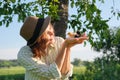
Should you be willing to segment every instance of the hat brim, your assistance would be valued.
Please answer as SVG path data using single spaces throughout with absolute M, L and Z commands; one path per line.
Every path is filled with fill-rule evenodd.
M 46 29 L 51 21 L 51 17 L 49 16 L 47 16 L 44 21 L 42 26 L 38 37 L 32 44 L 29 44 L 29 46 L 33 46 L 36 42 L 39 37 L 43 34 Z
M 51 21 L 51 17 L 49 16 L 48 15 L 45 19 L 40 32 L 39 35 L 43 35 L 42 34 L 46 29 Z

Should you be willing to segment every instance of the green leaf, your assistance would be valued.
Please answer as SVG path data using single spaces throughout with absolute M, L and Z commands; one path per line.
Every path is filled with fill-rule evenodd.
M 6 27 L 10 26 L 9 25 L 9 21 L 6 22 Z
M 83 28 L 83 32 L 86 32 L 86 30 L 87 29 Z
M 0 21 L 0 26 L 2 26 L 2 21 Z
M 54 0 L 54 2 L 58 3 L 59 1 L 58 0 Z
M 86 45 L 86 41 L 84 41 L 84 48 Z
M 74 0 L 72 0 L 70 5 L 71 7 L 72 8 L 73 8 L 75 3 L 74 4 Z
M 17 1 L 15 0 L 11 0 L 12 3 L 15 3 Z
M 73 15 L 70 17 L 76 18 L 77 16 L 78 15 Z

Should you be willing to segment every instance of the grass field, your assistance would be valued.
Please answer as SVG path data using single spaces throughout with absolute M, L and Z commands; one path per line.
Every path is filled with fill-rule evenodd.
M 25 73 L 25 69 L 23 67 L 17 66 L 19 67 L 14 67 L 4 68 L 0 68 L 0 75 L 11 75 L 20 74 L 24 74 Z
M 86 70 L 86 67 L 82 66 L 78 67 L 74 66 L 73 73 L 72 80 L 86 80 L 84 78 L 84 74 Z
M 14 67 L 4 68 L 0 68 L 0 80 L 24 80 L 24 76 L 25 70 L 23 67 L 17 66 L 19 67 Z
M 24 76 L 25 70 L 23 67 L 17 66 L 19 67 L 14 67 L 4 68 L 0 68 L 0 80 L 24 80 Z M 77 80 L 78 77 L 79 79 L 79 75 L 84 74 L 84 73 L 86 69 L 85 67 L 75 67 L 75 65 L 73 71 L 74 77 L 75 79 L 73 80 Z
M 78 67 L 74 66 L 73 73 L 74 74 L 84 74 L 84 73 L 86 69 L 84 66 Z
M 6 68 L 0 68 L 0 75 L 9 75 L 20 74 L 24 74 L 25 73 L 25 69 L 23 67 L 19 66 L 18 67 L 14 67 Z M 73 73 L 76 74 L 81 74 L 85 72 L 86 68 L 84 66 L 80 67 L 78 67 L 74 66 L 73 72 L 74 71 Z

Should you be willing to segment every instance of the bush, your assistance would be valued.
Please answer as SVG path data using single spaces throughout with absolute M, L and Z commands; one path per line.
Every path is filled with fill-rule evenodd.
M 0 80 L 24 80 L 24 74 L 16 74 L 14 75 L 0 75 Z

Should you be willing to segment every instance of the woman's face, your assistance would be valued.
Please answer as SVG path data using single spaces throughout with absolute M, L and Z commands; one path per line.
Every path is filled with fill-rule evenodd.
M 54 37 L 54 30 L 52 25 L 50 23 L 45 31 L 45 36 L 48 40 L 47 45 L 51 44 L 55 42 Z

